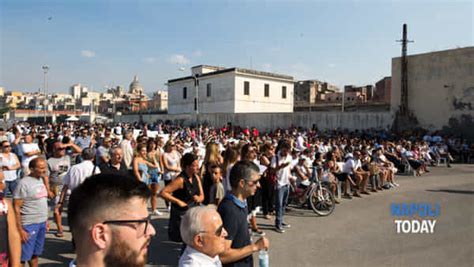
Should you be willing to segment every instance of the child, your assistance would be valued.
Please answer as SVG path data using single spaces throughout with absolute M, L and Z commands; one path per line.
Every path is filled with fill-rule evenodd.
M 211 176 L 213 183 L 213 184 L 210 189 L 210 202 L 208 203 L 212 204 L 219 205 L 220 201 L 224 198 L 225 194 L 225 191 L 222 182 L 222 172 L 221 168 L 217 165 L 211 165 L 210 168 Z

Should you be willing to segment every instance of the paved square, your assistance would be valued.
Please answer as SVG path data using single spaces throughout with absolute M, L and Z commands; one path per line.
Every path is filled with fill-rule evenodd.
M 474 165 L 455 165 L 452 169 L 441 167 L 431 168 L 432 172 L 419 177 L 405 176 L 397 176 L 400 187 L 351 200 L 343 200 L 330 217 L 319 217 L 310 210 L 293 210 L 285 219 L 293 226 L 283 234 L 275 233 L 272 228 L 273 222 L 259 217 L 258 221 L 270 241 L 269 257 L 271 266 L 447 266 L 474 266 Z M 394 219 L 390 212 L 390 203 L 421 203 L 439 203 L 441 210 L 433 234 L 397 234 Z M 157 230 L 157 236 L 151 243 L 149 261 L 150 266 L 173 266 L 177 264 L 180 245 L 167 241 L 166 227 L 167 217 L 154 217 L 153 224 Z M 40 261 L 41 266 L 65 266 L 74 256 L 68 231 L 63 239 L 54 237 L 54 224 L 51 224 L 52 231 L 48 234 L 44 253 Z M 164 204 L 160 199 L 159 205 L 164 208 Z

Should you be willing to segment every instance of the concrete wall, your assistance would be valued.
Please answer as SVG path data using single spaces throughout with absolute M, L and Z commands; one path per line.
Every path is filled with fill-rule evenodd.
M 294 113 L 283 113 L 279 114 L 271 113 L 210 114 L 199 114 L 199 123 L 206 123 L 213 126 L 220 127 L 230 122 L 235 125 L 246 126 L 250 127 L 255 126 L 263 130 L 275 129 L 279 127 L 283 128 L 287 128 L 292 125 L 310 128 L 315 123 L 319 129 L 335 129 L 337 128 L 354 130 L 357 129 L 367 129 L 371 128 L 384 129 L 390 128 L 393 121 L 393 115 L 389 112 L 296 112 Z M 197 123 L 196 115 L 185 114 L 173 115 L 143 115 L 143 120 L 147 122 L 165 121 L 169 120 L 182 125 L 191 125 Z M 139 121 L 139 115 L 124 115 L 115 118 L 115 122 L 134 122 Z
M 408 102 L 409 108 L 417 118 L 421 127 L 432 130 L 441 129 L 445 126 L 453 127 L 452 122 L 466 120 L 462 118 L 474 118 L 474 47 L 456 49 L 411 56 L 408 57 Z M 391 104 L 392 111 L 398 110 L 401 99 L 401 58 L 392 58 L 392 81 Z

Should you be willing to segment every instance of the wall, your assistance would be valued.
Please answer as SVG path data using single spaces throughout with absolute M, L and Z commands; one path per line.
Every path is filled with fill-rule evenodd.
M 236 101 L 235 108 L 235 113 L 249 113 L 272 112 L 280 113 L 283 112 L 293 112 L 293 89 L 294 85 L 292 81 L 287 81 L 283 80 L 251 75 L 243 73 L 237 73 L 235 80 L 235 97 Z M 250 88 L 249 95 L 244 95 L 244 82 L 246 81 L 250 82 Z M 269 97 L 264 97 L 264 84 L 269 84 Z M 286 86 L 286 99 L 282 99 L 282 86 Z
M 371 128 L 384 129 L 390 128 L 393 121 L 392 113 L 386 112 L 296 112 L 294 113 L 285 113 L 281 114 L 269 113 L 251 113 L 229 114 L 199 114 L 199 123 L 206 123 L 213 126 L 220 127 L 230 122 L 235 125 L 246 126 L 250 127 L 255 126 L 262 130 L 275 129 L 279 127 L 283 128 L 287 128 L 292 125 L 310 128 L 314 123 L 320 129 L 329 129 L 344 128 L 352 130 L 359 129 L 367 129 Z M 147 122 L 165 121 L 169 120 L 182 125 L 189 125 L 196 124 L 197 120 L 195 115 L 184 114 L 176 115 L 147 115 L 143 114 L 143 120 Z M 116 118 L 115 122 L 134 122 L 139 121 L 139 115 L 123 115 Z
M 235 74 L 231 72 L 211 76 L 199 78 L 199 113 L 225 112 L 234 113 L 233 91 L 234 79 Z M 187 80 L 177 81 L 169 84 L 168 93 L 168 104 L 169 114 L 185 114 L 194 113 L 194 99 L 196 94 L 194 82 L 192 78 Z M 206 85 L 211 82 L 211 97 L 207 97 L 207 90 Z M 183 88 L 187 86 L 187 98 L 183 100 Z
M 471 118 L 471 124 L 474 114 L 474 47 L 463 48 L 430 53 L 411 56 L 408 57 L 408 102 L 409 108 L 417 118 L 421 127 L 432 130 L 441 129 L 447 126 L 451 127 L 454 122 Z M 398 110 L 401 98 L 401 58 L 392 58 L 392 80 L 391 107 L 393 112 Z M 474 131 L 466 126 L 462 131 Z

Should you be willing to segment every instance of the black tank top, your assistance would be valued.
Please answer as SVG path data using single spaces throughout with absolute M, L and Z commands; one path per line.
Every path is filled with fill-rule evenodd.
M 192 184 L 189 180 L 189 177 L 184 171 L 180 173 L 178 177 L 182 177 L 184 181 L 183 182 L 183 188 L 177 190 L 173 192 L 173 196 L 188 204 L 189 208 L 194 206 L 197 204 L 193 202 L 193 197 L 194 195 L 198 195 L 200 194 L 197 175 L 193 175 L 192 180 Z M 182 210 L 182 208 L 177 205 L 173 203 L 174 208 L 179 209 L 177 210 Z

